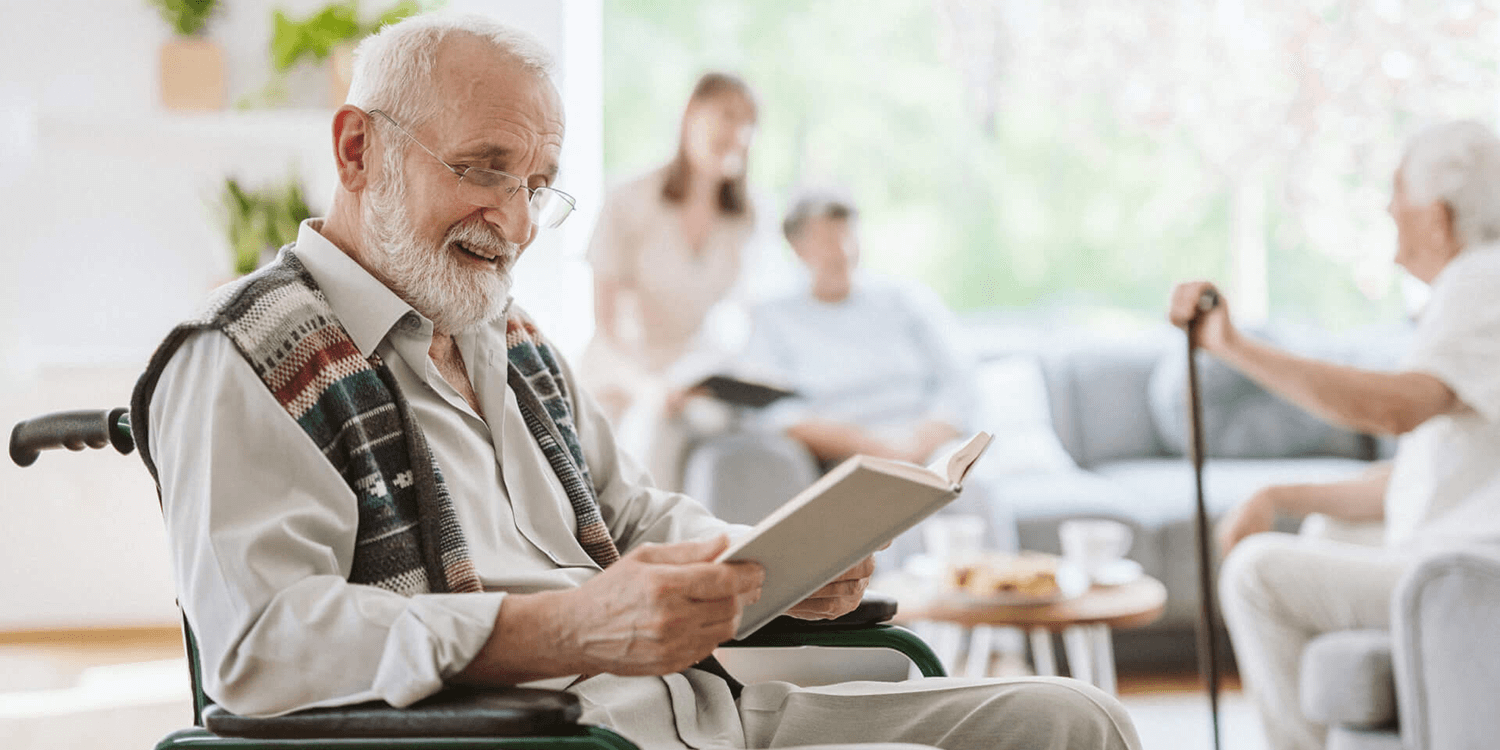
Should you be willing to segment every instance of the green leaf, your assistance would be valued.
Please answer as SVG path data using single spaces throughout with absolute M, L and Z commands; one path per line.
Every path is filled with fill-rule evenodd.
M 301 222 L 312 216 L 299 182 L 292 180 L 281 186 L 255 191 L 246 190 L 233 177 L 225 180 L 224 206 L 226 210 L 225 225 L 236 273 L 249 273 L 257 267 L 263 252 L 276 249 L 295 240 Z
M 378 31 L 382 27 L 393 24 L 419 13 L 421 8 L 417 0 L 402 0 L 377 18 L 373 24 L 366 29 L 366 34 L 372 34 Z
M 218 0 L 152 0 L 152 4 L 157 7 L 162 16 L 179 36 L 195 36 L 202 32 L 208 21 L 218 8 Z
M 273 64 L 278 71 L 284 72 L 294 66 L 301 55 L 304 47 L 302 25 L 293 21 L 280 10 L 275 10 L 273 18 L 274 31 L 270 44 Z

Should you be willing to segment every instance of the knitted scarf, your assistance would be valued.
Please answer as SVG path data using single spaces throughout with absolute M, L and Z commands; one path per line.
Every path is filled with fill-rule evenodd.
M 376 356 L 365 360 L 310 275 L 288 245 L 275 262 L 222 291 L 209 304 L 205 314 L 174 329 L 155 352 L 131 399 L 132 429 L 147 468 L 160 483 L 149 448 L 149 403 L 162 371 L 181 343 L 194 332 L 212 329 L 224 333 L 287 412 L 309 436 L 355 494 L 358 504 L 358 524 L 350 582 L 372 585 L 404 594 L 480 591 L 481 586 L 444 481 L 411 410 L 388 367 Z M 620 556 L 604 525 L 584 459 L 562 372 L 546 341 L 519 309 L 512 305 L 507 322 L 508 378 L 530 432 L 564 487 L 576 515 L 580 544 L 602 568 Z

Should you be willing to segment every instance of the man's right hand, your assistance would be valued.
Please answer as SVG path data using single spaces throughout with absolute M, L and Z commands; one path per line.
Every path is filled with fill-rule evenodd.
M 723 535 L 710 540 L 661 545 L 649 544 L 638 547 L 570 594 L 573 618 L 562 636 L 567 647 L 579 655 L 586 673 L 609 673 L 619 675 L 661 675 L 681 671 L 706 658 L 718 645 L 733 638 L 744 606 L 759 599 L 764 572 L 760 566 L 746 563 L 726 564 L 712 562 L 730 543 Z
M 1210 352 L 1220 353 L 1231 344 L 1238 334 L 1231 320 L 1227 299 L 1220 292 L 1217 306 L 1206 312 L 1200 312 L 1199 302 L 1205 292 L 1214 288 L 1212 283 L 1205 281 L 1196 281 L 1178 284 L 1170 296 L 1168 318 L 1173 325 L 1186 328 L 1188 323 L 1201 314 L 1202 318 L 1197 326 L 1196 332 L 1197 344 Z

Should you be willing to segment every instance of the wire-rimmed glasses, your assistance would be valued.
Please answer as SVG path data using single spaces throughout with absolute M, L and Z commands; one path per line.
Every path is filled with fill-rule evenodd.
M 394 120 L 391 116 L 379 109 L 371 109 L 368 113 L 380 116 L 458 177 L 457 188 L 459 198 L 473 205 L 483 207 L 500 207 L 522 189 L 528 191 L 527 200 L 530 220 L 539 227 L 551 229 L 559 226 L 575 208 L 576 202 L 572 195 L 550 187 L 529 188 L 521 177 L 502 171 L 478 167 L 452 165 L 444 160 Z

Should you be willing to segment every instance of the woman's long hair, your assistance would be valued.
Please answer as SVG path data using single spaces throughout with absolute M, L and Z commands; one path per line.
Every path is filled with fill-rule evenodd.
M 734 94 L 742 97 L 751 104 L 752 113 L 756 113 L 757 107 L 753 92 L 744 80 L 735 74 L 723 72 L 711 72 L 702 76 L 695 86 L 685 108 L 676 156 L 668 166 L 662 194 L 669 203 L 680 203 L 685 199 L 691 166 L 686 156 L 687 144 L 686 113 L 701 101 L 724 94 Z M 747 178 L 747 170 L 742 170 L 738 176 L 722 181 L 718 191 L 718 206 L 721 212 L 731 215 L 740 215 L 746 212 L 749 204 Z

